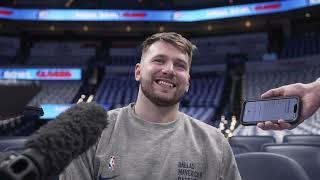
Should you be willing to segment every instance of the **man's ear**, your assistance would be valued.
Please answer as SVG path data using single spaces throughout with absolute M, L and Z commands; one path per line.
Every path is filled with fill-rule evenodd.
M 135 79 L 136 81 L 140 81 L 141 75 L 141 64 L 139 63 L 138 62 L 135 66 Z

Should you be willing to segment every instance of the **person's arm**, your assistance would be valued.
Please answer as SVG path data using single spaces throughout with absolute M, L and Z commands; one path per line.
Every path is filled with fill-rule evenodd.
M 313 115 L 318 109 L 320 106 L 320 83 L 319 78 L 318 80 L 308 84 L 297 83 L 288 85 L 273 89 L 270 90 L 261 95 L 261 98 L 266 98 L 282 96 L 299 96 L 301 101 L 301 108 L 299 121 L 297 123 L 293 124 L 286 123 L 284 120 L 279 120 L 276 122 L 267 121 L 263 123 L 263 122 L 257 124 L 258 127 L 264 130 L 271 130 L 269 129 L 275 130 L 292 129 L 296 127 L 300 124 L 306 119 Z

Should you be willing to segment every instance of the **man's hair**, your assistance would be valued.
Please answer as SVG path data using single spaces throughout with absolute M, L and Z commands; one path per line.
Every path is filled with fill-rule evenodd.
M 163 41 L 169 43 L 174 46 L 176 47 L 184 53 L 189 57 L 189 62 L 190 66 L 191 64 L 193 53 L 194 50 L 197 49 L 195 45 L 191 43 L 188 39 L 185 38 L 181 35 L 177 33 L 173 32 L 165 32 L 161 33 L 158 33 L 151 36 L 146 39 L 142 44 L 142 55 L 147 51 L 152 44 L 159 41 Z

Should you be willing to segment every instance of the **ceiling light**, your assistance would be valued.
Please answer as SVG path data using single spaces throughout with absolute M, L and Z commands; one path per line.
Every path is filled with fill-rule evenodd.
M 163 32 L 164 30 L 164 26 L 160 26 L 159 29 L 160 32 Z
M 246 21 L 245 24 L 245 26 L 249 28 L 250 26 L 251 28 L 251 24 L 252 25 L 250 21 Z
M 130 26 L 126 26 L 126 30 L 127 32 L 131 32 L 131 30 L 132 30 Z
M 55 26 L 53 25 L 52 24 L 49 28 L 50 31 L 55 31 Z
M 89 29 L 87 25 L 85 25 L 84 27 L 83 25 L 83 30 L 87 32 Z
M 311 17 L 311 14 L 307 12 L 306 14 L 305 12 L 305 17 L 307 18 Z

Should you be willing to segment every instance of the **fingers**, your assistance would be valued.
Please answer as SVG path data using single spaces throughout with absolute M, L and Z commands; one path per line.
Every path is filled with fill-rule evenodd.
M 264 122 L 264 123 L 262 122 L 258 123 L 257 126 L 262 129 L 265 130 L 280 130 L 280 126 L 278 124 L 268 121 Z
M 293 128 L 293 126 L 292 125 L 288 123 L 283 120 L 278 120 L 278 123 L 281 129 L 289 129 L 289 130 Z
M 281 130 L 288 129 L 290 130 L 294 128 L 294 126 L 288 123 L 283 120 L 278 120 L 277 122 L 273 122 L 269 121 L 263 122 L 258 123 L 257 125 L 260 129 L 267 130 Z
M 282 87 L 278 88 L 272 89 L 266 92 L 261 95 L 261 98 L 267 98 L 272 97 L 283 96 L 284 94 L 284 87 Z

